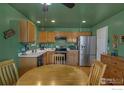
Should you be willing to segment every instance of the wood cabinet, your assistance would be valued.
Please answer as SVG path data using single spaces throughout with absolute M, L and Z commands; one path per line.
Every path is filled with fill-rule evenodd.
M 78 57 L 79 53 L 78 55 L 78 50 L 69 50 L 71 51 L 67 51 L 66 54 L 66 64 L 69 65 L 78 66 L 78 61 L 79 57 L 78 59 L 79 55 Z M 44 66 L 45 65 L 51 64 L 52 60 L 52 57 L 54 53 L 56 53 L 55 51 L 47 51 L 46 55 L 45 53 L 43 57 L 44 61 L 43 59 Z M 57 52 L 57 54 L 58 53 L 60 52 Z M 60 53 L 61 55 L 61 52 Z
M 40 55 L 38 57 L 20 57 L 20 63 L 19 63 L 19 76 L 23 75 L 26 72 L 36 67 L 41 66 L 43 65 L 43 61 L 45 61 L 46 59 L 42 59 L 46 57 L 43 57 L 43 55 Z M 45 54 L 45 53 L 44 53 Z M 45 56 L 45 55 L 44 56 Z
M 124 59 L 120 57 L 118 57 L 107 55 L 101 55 L 101 61 L 106 64 L 107 64 L 107 66 L 104 76 L 106 78 L 124 78 Z
M 39 33 L 38 41 L 42 43 L 47 43 L 47 32 L 43 31 Z
M 35 25 L 30 21 L 25 20 L 21 20 L 20 23 L 20 42 L 35 42 L 36 40 L 36 34 Z
M 47 36 L 48 41 L 46 41 L 52 43 L 55 42 L 55 32 L 48 32 L 48 38 Z
M 78 57 L 79 53 L 78 55 L 78 50 L 71 50 L 67 52 L 67 59 L 66 63 L 69 65 L 78 66 L 78 61 L 79 57 L 78 59 L 79 55 Z
M 51 64 L 52 62 L 52 57 L 55 52 L 53 51 L 48 51 L 47 54 L 47 59 L 46 64 Z
M 68 32 L 67 35 L 67 42 L 75 43 L 77 39 L 77 32 Z
M 64 33 L 66 32 L 62 32 L 58 31 L 59 32 L 55 32 L 55 37 L 64 36 L 66 35 Z
M 55 37 L 59 36 L 58 37 L 60 36 L 65 37 L 67 37 L 67 42 L 76 43 L 77 39 L 77 37 L 82 36 L 90 36 L 91 34 L 91 32 L 47 32 L 43 31 L 39 33 L 39 42 L 44 43 L 48 43 L 46 42 L 53 43 L 55 42 Z
M 78 36 L 91 36 L 93 34 L 90 32 L 78 32 Z
M 68 32 L 67 41 L 68 42 L 76 43 L 77 39 L 77 37 L 82 36 L 91 36 L 91 32 Z
M 43 54 L 43 65 L 46 65 L 47 63 L 47 52 Z
M 23 74 L 33 68 L 37 67 L 37 58 L 35 57 L 22 57 L 20 58 L 19 69 L 19 76 L 23 75 Z
M 28 21 L 28 34 L 27 32 L 28 36 L 28 42 L 35 42 L 36 40 L 36 33 L 35 26 L 32 22 Z

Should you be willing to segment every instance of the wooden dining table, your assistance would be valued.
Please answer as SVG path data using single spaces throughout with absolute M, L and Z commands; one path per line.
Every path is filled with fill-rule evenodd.
M 66 65 L 57 64 L 53 64 L 51 65 L 46 65 L 39 67 L 33 69 L 27 72 L 18 79 L 20 80 L 18 80 L 16 85 L 87 85 L 88 78 L 87 74 L 78 67 Z

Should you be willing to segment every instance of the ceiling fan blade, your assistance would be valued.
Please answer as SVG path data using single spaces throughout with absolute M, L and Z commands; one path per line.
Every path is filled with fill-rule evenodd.
M 73 3 L 62 3 L 63 5 L 69 8 L 72 8 L 76 5 Z

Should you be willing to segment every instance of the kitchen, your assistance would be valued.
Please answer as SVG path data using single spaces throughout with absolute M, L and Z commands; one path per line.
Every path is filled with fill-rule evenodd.
M 110 63 L 108 64 L 109 61 L 114 62 L 110 60 L 118 60 L 113 63 L 116 64 L 123 65 L 123 52 L 123 26 L 124 4 L 84 4 L 86 3 L 79 4 L 75 4 L 75 6 L 71 8 L 66 5 L 60 4 L 53 4 L 49 5 L 37 3 L 38 4 L 20 4 L 13 3 L 9 4 L 0 4 L 1 20 L 0 24 L 1 26 L 0 30 L 1 30 L 0 34 L 1 34 L 0 40 L 1 44 L 0 49 L 1 53 L 0 60 L 1 61 L 8 59 L 14 59 L 19 72 L 19 76 L 21 76 L 28 71 L 34 68 L 41 66 L 53 64 L 52 59 L 54 54 L 63 54 L 65 61 L 63 64 L 78 67 L 83 67 L 81 62 L 88 63 L 89 59 L 89 55 L 85 56 L 83 60 L 80 54 L 82 49 L 86 47 L 87 46 L 82 46 L 83 48 L 79 50 L 80 46 L 80 42 L 81 36 L 86 37 L 91 37 L 95 36 L 97 42 L 97 30 L 105 26 L 108 26 L 108 37 L 107 41 L 108 45 L 105 46 L 105 51 L 100 52 L 100 56 L 102 53 L 101 59 L 106 65 L 110 66 L 109 71 L 105 73 L 105 78 L 113 78 L 113 76 L 118 78 L 122 78 L 121 75 L 123 75 L 123 67 L 120 66 L 118 67 Z M 94 56 L 91 60 L 88 65 L 83 65 L 88 73 L 91 65 L 91 61 L 97 59 L 98 43 L 92 42 L 89 49 L 89 51 L 91 47 L 95 51 Z M 117 77 L 119 71 L 119 76 L 121 77 Z M 112 73 L 111 76 L 107 74 Z M 105 55 L 109 53 L 111 55 Z M 118 40 L 116 40 L 116 35 L 117 37 Z M 61 10 L 63 12 L 58 12 Z M 115 35 L 115 38 L 112 37 Z M 88 50 L 88 54 L 90 54 Z M 117 50 L 117 52 L 114 51 Z M 121 40 L 121 45 L 120 43 Z M 113 46 L 114 43 L 114 48 Z M 104 46 L 104 42 L 103 43 Z

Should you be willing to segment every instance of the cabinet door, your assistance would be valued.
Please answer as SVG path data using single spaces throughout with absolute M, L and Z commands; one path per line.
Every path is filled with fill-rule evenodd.
M 52 57 L 54 53 L 53 51 L 48 51 L 47 54 L 47 64 L 52 64 Z
M 36 38 L 35 35 L 36 35 L 35 31 L 36 33 L 35 29 L 35 25 L 31 22 L 26 20 L 21 20 L 20 23 L 20 42 L 35 42 Z
M 78 51 L 68 51 L 67 56 L 67 64 L 70 65 L 77 66 L 78 64 Z
M 67 42 L 73 42 L 73 39 L 72 41 L 73 37 L 72 32 L 67 32 Z
M 79 36 L 91 36 L 91 32 L 79 32 Z
M 44 53 L 43 56 L 43 64 L 46 65 L 47 63 L 47 53 Z
M 29 21 L 28 22 L 28 42 L 35 42 L 36 40 L 36 32 L 35 34 L 36 30 L 35 32 L 35 27 L 33 23 Z
M 27 32 L 28 30 L 27 25 L 28 27 L 27 21 L 23 20 L 21 20 L 20 23 L 20 34 L 19 32 L 20 36 L 20 42 L 27 42 L 28 38 L 28 33 Z
M 55 32 L 48 32 L 47 35 L 48 33 L 48 38 L 47 36 L 48 42 L 55 42 Z
M 43 43 L 47 43 L 47 32 L 43 31 L 39 33 L 39 42 Z
M 79 60 L 78 62 L 79 56 L 77 55 L 79 55 L 78 51 L 75 51 L 74 54 L 74 65 L 77 66 L 79 65 Z
M 66 56 L 67 56 L 66 64 L 69 65 L 71 65 L 72 64 L 71 59 L 73 54 L 72 54 L 69 52 L 68 51 Z
M 31 58 L 26 57 L 22 58 L 24 57 L 20 58 L 19 70 L 19 74 L 20 76 L 24 74 L 26 72 L 36 67 L 37 67 L 37 58 L 31 57 L 33 58 L 29 57 Z

